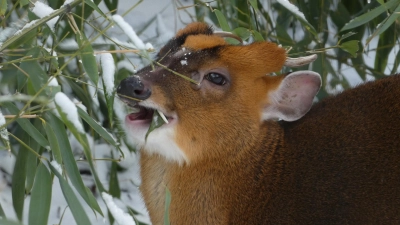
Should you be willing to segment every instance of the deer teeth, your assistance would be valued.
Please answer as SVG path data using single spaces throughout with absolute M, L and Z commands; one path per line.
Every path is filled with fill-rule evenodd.
M 166 124 L 168 124 L 169 123 L 165 115 L 163 115 L 165 114 L 160 111 L 158 109 L 157 111 Z

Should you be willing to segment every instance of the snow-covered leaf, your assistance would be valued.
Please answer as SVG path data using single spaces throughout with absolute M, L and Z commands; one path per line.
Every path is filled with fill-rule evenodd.
M 102 70 L 102 72 L 103 88 L 106 101 L 107 108 L 108 110 L 108 118 L 110 122 L 111 127 L 112 126 L 113 116 L 114 93 L 114 85 L 115 65 L 114 60 L 111 54 L 109 53 L 102 53 L 104 54 L 100 54 L 100 58 Z
M 33 188 L 31 194 L 31 199 L 29 209 L 28 225 L 47 225 L 50 209 L 51 198 L 52 192 L 52 180 L 49 172 L 47 168 L 41 163 L 39 163 Z
M 46 113 L 46 120 L 53 130 L 57 139 L 58 144 L 59 144 L 64 167 L 68 175 L 69 179 L 75 188 L 88 205 L 89 205 L 95 210 L 101 214 L 101 209 L 97 202 L 94 204 L 91 203 L 90 199 L 94 198 L 88 196 L 93 195 L 91 192 L 87 192 L 81 176 L 75 159 L 73 154 L 66 130 L 62 121 L 51 113 Z

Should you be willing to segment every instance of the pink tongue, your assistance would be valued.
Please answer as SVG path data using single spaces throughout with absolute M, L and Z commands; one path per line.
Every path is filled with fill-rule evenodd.
M 141 110 L 138 112 L 129 114 L 128 116 L 129 120 L 133 121 L 134 120 L 142 120 L 151 119 L 152 117 L 152 112 L 154 111 L 143 108 L 138 108 Z

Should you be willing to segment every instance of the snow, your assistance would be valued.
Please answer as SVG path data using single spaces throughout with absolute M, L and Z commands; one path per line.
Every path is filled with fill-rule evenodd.
M 114 203 L 112 196 L 104 192 L 103 191 L 102 196 L 110 212 L 114 218 L 117 223 L 121 225 L 136 225 L 135 221 L 133 219 L 129 214 L 125 212 Z
M 57 79 L 53 76 L 52 75 L 49 79 L 50 83 L 49 81 L 48 86 L 59 86 Z
M 54 160 L 50 162 L 52 166 L 56 169 L 58 173 L 63 174 L 62 172 L 62 168 L 61 165 L 56 161 Z
M 54 12 L 54 9 L 53 9 L 49 6 L 39 1 L 36 1 L 34 7 L 32 8 L 32 12 L 37 16 L 40 18 L 43 18 L 49 15 Z M 54 32 L 55 28 L 55 25 L 59 18 L 59 16 L 57 16 L 46 22 L 50 29 Z
M 137 49 L 144 50 L 149 49 L 153 49 L 153 47 L 150 43 L 144 44 L 144 42 L 138 37 L 136 33 L 133 29 L 121 16 L 116 14 L 117 15 L 113 15 L 112 17 L 114 21 L 125 33 L 130 39 L 137 48 Z
M 76 105 L 63 93 L 62 92 L 58 92 L 55 96 L 54 101 L 56 105 L 58 105 L 61 111 L 66 114 L 68 121 L 70 121 L 80 133 L 85 133 L 84 130 L 82 123 L 80 122 L 78 114 Z
M 188 65 L 187 60 L 181 60 L 180 62 L 182 66 L 187 65 Z
M 277 2 L 284 6 L 287 9 L 299 17 L 306 21 L 307 21 L 303 13 L 299 11 L 299 9 L 294 5 L 287 0 L 277 0 Z
M 102 53 L 101 55 L 100 53 L 100 58 L 102 70 L 103 74 L 102 72 L 103 83 L 105 88 L 105 94 L 106 92 L 108 96 L 111 96 L 113 92 L 114 88 L 114 83 L 115 65 L 114 60 L 111 54 L 109 53 Z
M 71 4 L 74 0 L 65 0 L 65 1 L 62 6 L 66 6 L 67 4 Z
M 4 125 L 6 122 L 5 118 L 1 111 L 0 112 L 0 127 Z
M 35 24 L 38 20 L 31 20 L 33 21 L 29 22 L 22 27 L 22 29 L 21 29 L 16 32 L 15 33 L 14 35 L 16 36 L 21 34 L 23 30 L 27 29 Z

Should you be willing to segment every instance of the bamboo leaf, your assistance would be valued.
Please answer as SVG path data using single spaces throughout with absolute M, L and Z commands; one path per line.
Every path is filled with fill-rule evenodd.
M 78 169 L 76 161 L 72 153 L 72 151 L 64 125 L 61 120 L 52 114 L 47 112 L 46 119 L 48 123 L 52 128 L 57 138 L 57 142 L 59 143 L 61 154 L 65 169 L 70 180 L 72 184 L 88 205 L 89 205 L 95 210 L 101 214 L 102 213 L 100 207 L 97 202 L 92 204 L 90 200 L 92 198 L 88 196 L 93 194 L 92 193 L 88 193 L 84 184 L 82 178 Z
M 108 19 L 108 18 L 95 3 L 91 0 L 85 0 L 85 4 L 89 5 L 92 8 L 98 12 L 103 18 Z
M 234 34 L 235 34 L 241 38 L 242 40 L 246 40 L 251 36 L 251 32 L 247 29 L 242 27 L 237 27 L 239 28 L 235 28 L 232 32 Z
M 111 165 L 109 183 L 109 193 L 113 196 L 119 198 L 120 198 L 121 194 L 121 192 L 118 179 L 118 166 L 117 162 L 113 161 Z
M 104 139 L 104 140 L 118 149 L 123 157 L 124 157 L 124 154 L 122 150 L 120 149 L 119 144 L 112 134 L 110 133 L 103 127 L 91 117 L 83 110 L 78 107 L 78 113 L 81 118 L 86 122 L 87 122 L 90 127 Z
M 57 140 L 57 137 L 53 129 L 48 123 L 44 122 L 43 125 L 45 129 L 45 131 L 49 141 L 51 151 L 52 151 L 54 159 L 61 165 L 62 165 L 62 159 L 61 152 L 59 144 Z
M 47 225 L 50 209 L 52 189 L 52 180 L 49 172 L 45 166 L 41 162 L 38 166 L 34 185 L 32 190 L 29 211 L 28 224 L 33 225 Z
M 83 67 L 91 80 L 96 86 L 98 82 L 98 69 L 95 56 L 94 57 L 94 52 L 90 42 L 89 41 L 86 37 L 84 33 L 76 34 L 76 39 L 80 49 L 81 55 L 80 55 L 82 62 Z
M 399 4 L 398 0 L 391 0 L 380 6 L 368 12 L 363 14 L 364 15 L 359 16 L 352 20 L 343 27 L 340 31 L 348 30 L 359 26 L 364 24 L 370 21 L 386 11 L 394 7 Z
M 223 31 L 231 31 L 231 29 L 225 17 L 222 12 L 216 9 L 215 8 L 214 12 L 218 20 L 220 26 Z
M 22 145 L 20 145 L 20 148 L 17 155 L 15 164 L 12 176 L 12 196 L 13 206 L 16 213 L 17 218 L 21 221 L 22 221 L 25 196 L 25 192 L 26 170 L 26 166 L 28 155 L 28 150 Z M 29 139 L 29 136 L 24 136 L 20 139 L 26 143 L 27 143 Z
M 12 221 L 8 220 L 5 218 L 0 218 L 0 224 L 3 225 L 22 225 L 22 223 L 16 221 Z
M 66 200 L 76 223 L 79 225 L 90 225 L 91 223 L 83 207 L 72 189 L 65 179 L 62 176 L 49 162 L 48 165 L 53 173 L 56 175 L 59 181 L 64 197 Z
M 378 25 L 378 26 L 373 34 L 366 40 L 366 44 L 364 45 L 368 45 L 368 44 L 374 37 L 378 36 L 388 29 L 397 19 L 400 15 L 400 3 L 395 10 L 385 21 Z
M 86 135 L 86 133 L 82 133 L 82 131 L 76 127 L 76 123 L 72 121 L 70 121 L 67 115 L 60 106 L 59 106 L 56 101 L 56 106 L 59 113 L 64 123 L 75 137 L 82 146 L 84 151 L 84 154 L 89 165 L 96 184 L 97 189 L 98 187 L 99 192 L 104 192 L 105 190 L 102 184 L 99 179 L 93 163 L 92 154 L 90 150 L 90 148 Z M 69 114 L 76 113 L 78 111 L 74 112 L 71 110 L 77 110 L 77 108 L 73 109 L 69 109 Z M 101 211 L 99 213 L 103 215 Z M 65 99 L 69 101 L 71 100 L 67 99 Z
M 303 13 L 301 13 L 298 9 L 298 8 L 288 1 L 284 0 L 278 0 L 278 4 L 279 3 L 290 12 L 291 12 L 294 17 L 302 24 L 304 28 L 314 35 L 314 36 L 318 41 L 318 34 L 314 27 L 307 21 Z

